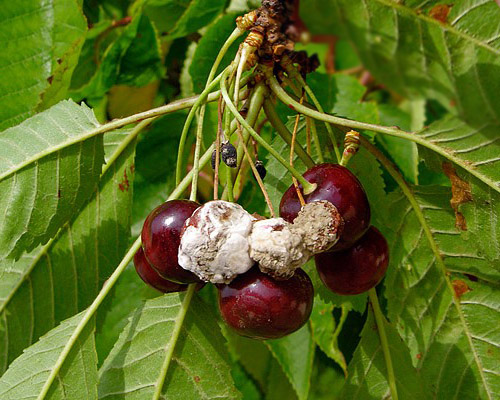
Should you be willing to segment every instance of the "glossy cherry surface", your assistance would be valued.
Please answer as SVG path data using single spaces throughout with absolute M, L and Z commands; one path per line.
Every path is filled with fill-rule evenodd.
M 255 265 L 251 270 L 239 276 L 228 285 L 218 285 L 219 293 L 219 308 L 222 316 L 226 323 L 242 336 L 258 339 L 280 338 L 297 330 L 306 323 L 311 313 L 313 302 L 313 288 L 310 278 L 301 268 L 296 271 L 293 277 L 287 280 L 275 280 L 270 276 L 261 272 Z
M 144 223 L 141 236 L 142 240 L 142 244 L 146 258 L 157 272 L 166 279 L 180 283 L 193 283 L 200 281 L 193 273 L 182 268 L 178 263 L 178 251 L 180 243 L 180 235 L 184 223 L 200 205 L 196 202 L 185 200 L 172 200 L 164 203 L 153 210 L 148 216 Z
M 389 261 L 389 251 L 386 239 L 373 225 L 358 242 L 350 248 L 339 252 L 328 252 L 319 254 L 315 256 L 316 267 L 320 277 L 324 284 L 331 290 L 336 293 L 343 295 L 353 295 L 362 293 L 376 286 L 383 277 L 387 269 Z
M 304 196 L 305 203 L 308 203 L 321 200 L 325 200 L 329 201 L 336 206 L 344 221 L 344 227 L 339 242 L 333 247 L 332 251 L 348 248 L 365 233 L 369 226 L 370 222 L 370 208 L 366 194 L 359 180 L 346 168 L 337 164 L 325 163 L 314 166 L 304 173 L 304 178 L 319 186 L 311 194 Z M 284 194 L 281 200 L 280 207 L 280 216 L 289 222 L 293 222 L 301 208 L 301 206 L 294 186 L 292 184 Z
M 146 258 L 143 250 L 141 246 L 134 256 L 134 263 L 136 271 L 142 280 L 147 284 L 157 290 L 163 293 L 177 292 L 186 290 L 188 286 L 170 281 L 163 278 L 154 270 Z

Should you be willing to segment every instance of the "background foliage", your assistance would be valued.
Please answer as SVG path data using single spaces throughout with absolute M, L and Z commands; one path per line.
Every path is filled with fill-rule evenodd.
M 96 315 L 86 319 L 88 309 L 137 236 L 146 215 L 173 191 L 177 144 L 186 114 L 182 111 L 159 118 L 140 135 L 130 126 L 102 134 L 106 123 L 200 92 L 222 43 L 233 29 L 235 17 L 259 5 L 257 1 L 147 0 L 36 0 L 4 3 L 0 9 L 0 40 L 4 45 L 0 65 L 0 399 L 45 398 L 58 399 L 145 398 L 308 399 L 378 399 L 390 397 L 388 373 L 377 326 L 366 295 L 343 297 L 328 292 L 321 284 L 312 263 L 305 266 L 315 285 L 315 304 L 309 325 L 284 339 L 261 342 L 239 337 L 223 326 L 216 309 L 214 287 L 207 286 L 196 295 L 186 312 L 186 294 L 160 295 L 144 286 L 129 265 Z M 391 264 L 378 293 L 387 319 L 384 323 L 400 399 L 494 399 L 500 397 L 500 96 L 500 7 L 493 1 L 300 0 L 301 16 L 311 33 L 312 42 L 297 46 L 319 55 L 323 65 L 307 79 L 327 113 L 355 120 L 390 126 L 413 132 L 412 141 L 364 131 L 372 150 L 362 149 L 349 165 L 364 185 L 372 207 L 374 224 L 386 235 L 391 248 Z M 275 207 L 292 180 L 280 164 L 260 150 L 268 172 L 265 183 Z M 267 213 L 264 200 L 250 175 L 241 184 L 240 204 L 251 212 Z M 216 104 L 208 105 L 204 144 L 212 143 L 216 122 Z M 288 155 L 288 147 L 266 127 L 261 134 L 284 156 Z M 200 199 L 211 197 L 211 170 L 206 168 L 200 181 Z M 336 160 L 322 125 L 316 124 L 329 161 Z M 291 128 L 293 112 L 278 104 L 278 113 Z M 238 48 L 233 46 L 221 64 L 228 65 Z M 334 34 L 337 39 L 333 62 L 329 50 Z M 302 122 L 298 141 L 303 141 L 306 124 Z M 171 340 L 175 328 L 181 331 L 178 342 Z M 297 160 L 295 165 L 302 171 L 306 168 Z

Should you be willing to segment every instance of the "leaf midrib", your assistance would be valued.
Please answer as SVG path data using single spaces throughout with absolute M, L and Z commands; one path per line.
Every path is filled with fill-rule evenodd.
M 396 3 L 389 0 L 371 0 L 379 3 L 389 7 L 397 9 L 403 13 L 408 14 L 414 18 L 420 20 L 426 21 L 428 23 L 436 26 L 443 30 L 445 30 L 457 35 L 473 43 L 478 46 L 483 48 L 495 54 L 500 56 L 500 50 L 498 50 L 485 43 L 482 42 L 474 37 L 463 32 L 456 28 L 452 25 L 442 23 L 435 19 L 423 14 L 418 14 L 414 9 L 409 7 L 402 4 Z

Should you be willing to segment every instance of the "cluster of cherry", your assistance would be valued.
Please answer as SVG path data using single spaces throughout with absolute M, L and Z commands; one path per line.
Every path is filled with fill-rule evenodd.
M 339 165 L 326 163 L 315 166 L 303 175 L 309 182 L 317 184 L 317 188 L 302 199 L 307 203 L 323 200 L 329 201 L 336 207 L 344 222 L 339 241 L 329 251 L 315 255 L 316 268 L 324 284 L 333 292 L 343 295 L 359 294 L 373 288 L 383 277 L 388 265 L 388 248 L 386 240 L 376 228 L 370 225 L 370 208 L 366 194 L 359 181 L 348 169 Z M 226 323 L 241 335 L 260 339 L 279 338 L 295 331 L 307 322 L 312 309 L 314 291 L 310 278 L 302 269 L 298 268 L 290 279 L 278 280 L 260 271 L 257 265 L 226 284 L 217 284 L 220 312 Z M 142 232 L 142 246 L 135 255 L 134 262 L 138 274 L 147 284 L 164 293 L 187 290 L 187 284 L 196 283 L 200 289 L 205 284 L 193 273 L 181 267 L 177 261 L 182 231 L 186 221 L 201 204 L 185 200 L 172 200 L 164 203 L 152 211 L 145 221 Z M 292 223 L 301 209 L 301 205 L 296 188 L 292 185 L 283 195 L 280 205 L 280 216 L 287 222 Z

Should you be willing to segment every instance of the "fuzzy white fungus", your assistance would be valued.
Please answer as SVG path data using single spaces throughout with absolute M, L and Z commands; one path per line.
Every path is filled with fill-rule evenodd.
M 249 249 L 248 236 L 252 228 L 254 218 L 238 204 L 219 200 L 209 202 L 197 209 L 184 225 L 178 255 L 179 266 L 196 274 L 200 279 L 214 283 L 228 283 L 237 275 L 245 272 L 251 268 L 254 262 L 249 255 Z
M 290 228 L 293 226 L 281 218 L 272 218 L 254 222 L 252 231 L 249 237 L 250 251 L 250 257 L 258 263 L 261 271 L 279 279 L 286 279 L 292 277 L 295 270 L 305 263 L 311 255 L 309 251 L 302 245 L 302 236 Z

